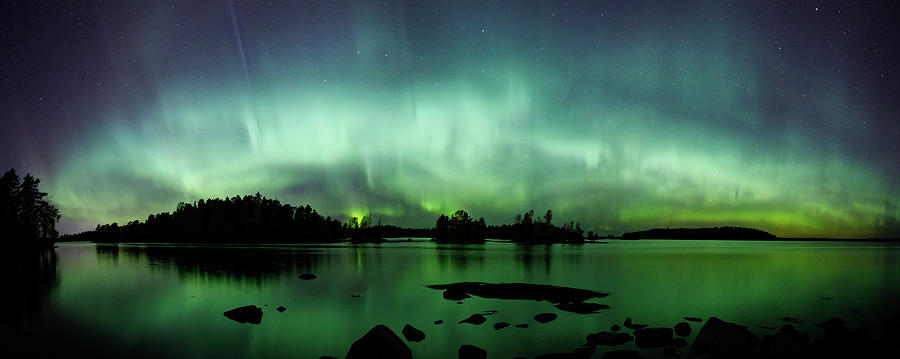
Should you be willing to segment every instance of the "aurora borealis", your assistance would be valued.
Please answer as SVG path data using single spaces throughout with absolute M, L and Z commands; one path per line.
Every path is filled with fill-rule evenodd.
M 605 234 L 663 226 L 737 225 L 760 228 L 780 236 L 865 237 L 900 236 L 898 77 L 896 6 L 887 2 L 748 2 L 616 1 L 580 2 L 456 1 L 440 2 L 274 1 L 233 1 L 36 2 L 16 1 L 1 4 L 0 166 L 35 174 L 62 212 L 61 233 L 92 229 L 97 223 L 125 222 L 172 209 L 177 202 L 260 192 L 292 204 L 310 204 L 324 214 L 339 217 L 370 214 L 392 224 L 427 227 L 437 215 L 463 208 L 491 223 L 509 223 L 517 211 L 553 209 L 557 219 L 581 221 L 583 228 Z

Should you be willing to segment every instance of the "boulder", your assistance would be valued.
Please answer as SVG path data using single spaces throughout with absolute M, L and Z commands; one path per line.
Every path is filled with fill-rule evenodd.
M 458 353 L 458 359 L 487 359 L 487 352 L 483 349 L 473 345 L 466 344 L 459 347 Z
M 674 330 L 675 334 L 682 337 L 686 337 L 690 335 L 692 330 L 690 324 L 686 322 L 680 322 L 674 326 Z
M 237 308 L 227 311 L 223 313 L 226 318 L 242 323 L 257 324 L 261 324 L 261 319 L 263 314 L 261 308 L 254 305 L 249 305 Z
M 401 332 L 405 338 L 409 342 L 419 342 L 425 339 L 425 333 L 422 331 L 410 325 L 411 324 L 406 324 L 403 328 Z
M 534 319 L 538 322 L 544 324 L 542 323 L 547 323 L 556 319 L 557 318 L 557 314 L 553 313 L 541 313 L 534 316 Z
M 761 341 L 757 350 L 759 358 L 801 358 L 807 356 L 809 339 L 807 334 L 798 332 L 792 325 L 788 324 L 783 326 L 778 333 L 771 335 L 766 335 Z
M 673 331 L 671 328 L 656 327 L 652 328 L 644 328 L 634 331 L 635 343 L 639 348 L 659 348 L 671 344 L 673 337 Z
M 486 318 L 481 314 L 474 314 L 469 317 L 458 322 L 459 324 L 466 323 L 477 325 L 479 325 L 485 322 Z
M 595 313 L 599 310 L 605 309 L 609 309 L 610 307 L 604 304 L 590 303 L 561 303 L 555 306 L 557 308 L 564 311 L 571 312 L 579 314 L 586 314 Z
M 389 359 L 393 358 L 400 359 L 412 359 L 412 353 L 408 346 L 390 329 L 383 325 L 377 325 L 359 339 L 353 343 L 345 359 Z
M 495 330 L 499 330 L 504 328 L 510 326 L 510 323 L 501 321 L 494 324 L 494 328 Z
M 754 351 L 759 342 L 759 338 L 748 330 L 746 327 L 736 324 L 723 321 L 716 317 L 711 317 L 706 321 L 705 325 L 701 328 L 688 352 L 687 358 L 753 358 Z
M 596 333 L 591 333 L 587 335 L 586 340 L 590 343 L 595 345 L 614 346 L 623 344 L 632 341 L 633 337 L 627 333 L 603 332 Z
M 303 280 L 309 280 L 316 279 L 317 277 L 316 275 L 309 273 L 304 273 L 299 275 L 299 278 Z
M 621 350 L 616 351 L 608 351 L 603 354 L 601 358 L 604 359 L 641 359 L 643 358 L 637 351 Z

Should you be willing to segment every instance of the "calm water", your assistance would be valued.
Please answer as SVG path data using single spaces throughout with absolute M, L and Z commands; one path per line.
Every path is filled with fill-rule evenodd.
M 900 295 L 900 247 L 894 244 L 801 242 L 643 241 L 579 245 L 523 246 L 504 243 L 451 246 L 419 241 L 363 245 L 329 245 L 253 247 L 61 244 L 53 254 L 20 259 L 12 296 L 20 309 L 6 327 L 25 336 L 16 343 L 49 343 L 27 349 L 112 357 L 131 356 L 187 358 L 317 358 L 324 354 L 343 358 L 352 343 L 376 324 L 383 323 L 398 332 L 408 322 L 428 335 L 422 343 L 409 343 L 415 358 L 453 358 L 460 344 L 473 344 L 487 349 L 492 359 L 570 350 L 582 344 L 586 335 L 622 323 L 626 315 L 652 326 L 672 326 L 684 316 L 717 317 L 749 326 L 759 336 L 771 332 L 755 325 L 781 326 L 784 315 L 802 319 L 798 327 L 815 338 L 822 332 L 811 324 L 838 315 L 852 328 L 858 327 L 878 336 L 884 311 L 894 311 Z M 612 309 L 586 315 L 558 311 L 548 302 L 470 298 L 461 304 L 443 299 L 440 291 L 428 289 L 425 285 L 460 281 L 523 282 L 568 286 L 610 293 L 608 297 L 591 301 L 610 305 Z M 223 311 L 250 304 L 264 308 L 261 325 L 241 324 L 223 317 Z M 456 323 L 470 315 L 488 310 L 498 310 L 481 326 Z M 539 324 L 531 318 L 540 312 L 556 312 L 560 318 L 547 324 Z M 529 328 L 492 329 L 496 321 L 529 324 Z M 319 279 L 308 281 L 297 279 L 300 273 L 315 273 Z M 647 357 L 659 356 L 658 349 L 641 351 Z M 694 324 L 689 344 L 701 326 Z M 274 309 L 281 304 L 288 309 L 281 314 Z M 605 348 L 600 346 L 594 357 L 599 358 Z M 632 342 L 619 348 L 635 349 Z

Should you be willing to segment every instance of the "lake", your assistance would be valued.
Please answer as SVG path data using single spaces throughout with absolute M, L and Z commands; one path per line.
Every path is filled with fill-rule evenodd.
M 211 246 L 63 243 L 54 252 L 41 255 L 7 255 L 6 267 L 13 272 L 12 291 L 3 295 L 12 298 L 14 313 L 5 315 L 5 330 L 12 330 L 14 342 L 28 352 L 86 354 L 96 357 L 241 358 L 316 358 L 325 355 L 343 358 L 353 342 L 377 324 L 385 324 L 398 334 L 407 322 L 425 332 L 425 341 L 408 344 L 416 358 L 454 358 L 461 343 L 485 348 L 491 358 L 531 357 L 546 352 L 567 352 L 584 343 L 586 334 L 606 330 L 630 316 L 637 323 L 670 327 L 689 316 L 705 318 L 712 316 L 747 326 L 759 336 L 776 332 L 756 325 L 780 327 L 785 316 L 799 318 L 798 329 L 816 339 L 823 332 L 812 324 L 840 316 L 850 328 L 860 328 L 877 338 L 885 314 L 896 310 L 900 293 L 900 246 L 892 243 L 682 241 L 642 240 L 602 244 L 529 246 L 495 242 L 478 245 L 440 245 L 426 241 L 349 244 L 254 246 Z M 463 281 L 536 283 L 587 289 L 610 294 L 590 301 L 611 306 L 592 315 L 560 311 L 545 301 L 468 298 L 460 304 L 425 286 Z M 223 316 L 224 311 L 250 304 L 263 308 L 260 325 L 238 323 Z M 483 325 L 456 324 L 470 315 L 496 309 Z M 542 312 L 558 313 L 558 319 L 542 325 L 532 318 Z M 495 331 L 494 322 L 527 323 L 529 328 L 508 327 Z M 660 357 L 660 349 L 640 350 L 645 357 Z M 693 323 L 689 346 L 703 323 Z M 315 273 L 316 280 L 300 280 L 302 273 Z M 615 349 L 636 349 L 632 341 Z M 598 359 L 607 348 L 600 346 L 593 357 Z

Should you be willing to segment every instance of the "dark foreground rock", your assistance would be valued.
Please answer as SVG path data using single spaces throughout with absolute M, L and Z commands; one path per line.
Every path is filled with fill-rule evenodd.
M 414 327 L 407 323 L 403 328 L 401 332 L 405 338 L 409 342 L 419 342 L 425 339 L 425 333 L 422 331 Z
M 755 349 L 759 343 L 759 339 L 745 327 L 740 325 L 723 321 L 716 317 L 711 317 L 706 322 L 699 332 L 688 352 L 687 358 L 753 358 Z
M 473 345 L 466 344 L 459 347 L 458 353 L 458 359 L 485 359 L 487 356 L 487 352 L 483 349 Z
M 586 314 L 595 313 L 599 310 L 611 308 L 608 305 L 595 303 L 560 303 L 555 307 L 564 311 L 571 312 L 579 314 Z
M 535 314 L 534 319 L 538 322 L 543 324 L 554 320 L 557 318 L 557 314 L 553 313 L 541 313 L 536 315 Z
M 620 351 L 608 351 L 603 354 L 601 358 L 604 359 L 642 359 L 643 357 L 636 351 L 618 350 Z
M 807 334 L 798 332 L 792 325 L 788 324 L 783 326 L 778 333 L 771 335 L 766 335 L 761 341 L 757 350 L 758 357 L 763 358 L 805 358 L 807 354 L 809 338 Z
M 652 328 L 645 328 L 634 331 L 635 343 L 639 348 L 659 348 L 671 344 L 673 337 L 673 331 L 671 328 L 656 327 Z
M 824 322 L 815 325 L 825 330 L 821 338 L 812 342 L 810 346 L 809 355 L 810 358 L 866 358 L 875 357 L 871 338 L 860 330 L 851 330 L 846 327 L 840 318 L 831 318 Z
M 412 359 L 411 349 L 390 329 L 383 325 L 377 325 L 362 337 L 353 343 L 345 359 Z
M 447 299 L 447 291 L 456 295 L 461 293 L 485 298 L 502 299 L 520 299 L 542 301 L 548 301 L 554 303 L 573 303 L 582 302 L 588 299 L 605 297 L 609 294 L 576 288 L 524 283 L 499 283 L 469 282 L 461 282 L 448 284 L 428 285 L 430 289 L 445 290 L 444 295 Z
M 303 280 L 309 280 L 316 279 L 317 277 L 316 275 L 309 273 L 299 274 L 299 278 Z
M 453 290 L 446 290 L 443 294 L 443 298 L 446 299 L 456 301 L 460 301 L 464 299 L 470 298 L 470 295 L 469 295 L 464 292 Z
M 223 313 L 226 318 L 242 323 L 257 324 L 261 324 L 261 319 L 263 314 L 261 308 L 254 305 L 249 305 L 237 308 L 227 311 Z
M 586 338 L 587 342 L 595 345 L 614 346 L 623 344 L 632 341 L 633 337 L 627 333 L 619 333 L 604 331 L 605 332 L 592 333 L 588 334 Z
M 680 322 L 674 326 L 674 331 L 677 335 L 682 337 L 686 337 L 690 335 L 692 330 L 690 324 L 686 322 Z
M 481 314 L 474 314 L 469 317 L 460 321 L 459 324 L 466 323 L 477 325 L 479 325 L 485 322 L 486 318 Z

